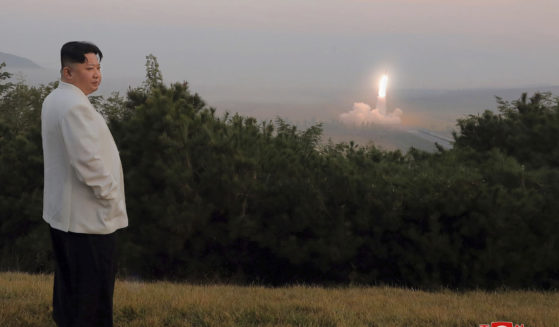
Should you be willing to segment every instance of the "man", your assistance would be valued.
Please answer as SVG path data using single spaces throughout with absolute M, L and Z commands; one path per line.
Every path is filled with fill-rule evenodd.
M 92 106 L 87 96 L 98 89 L 101 81 L 100 62 L 103 54 L 96 45 L 85 42 L 67 42 L 61 49 L 61 80 L 59 86 L 45 98 L 41 113 L 44 162 L 44 190 L 43 219 L 49 223 L 55 261 L 55 269 L 53 303 L 53 318 L 59 327 L 113 326 L 112 315 L 114 285 L 116 270 L 116 231 L 127 226 L 128 222 L 125 204 L 123 174 L 118 151 L 112 136 L 103 118 Z

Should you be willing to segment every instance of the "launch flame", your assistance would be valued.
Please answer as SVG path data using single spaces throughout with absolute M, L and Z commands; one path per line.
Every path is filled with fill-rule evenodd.
M 347 125 L 357 125 L 355 126 L 373 124 L 392 124 L 396 125 L 401 123 L 401 117 L 403 113 L 402 109 L 397 108 L 391 111 L 387 111 L 387 104 L 386 100 L 388 76 L 385 73 L 380 80 L 376 108 L 372 109 L 368 104 L 360 102 L 354 102 L 353 109 L 348 112 L 342 113 L 339 117 L 342 122 Z
M 386 97 L 386 91 L 387 87 L 388 77 L 385 73 L 384 76 L 383 74 L 380 80 L 378 96 L 383 98 Z

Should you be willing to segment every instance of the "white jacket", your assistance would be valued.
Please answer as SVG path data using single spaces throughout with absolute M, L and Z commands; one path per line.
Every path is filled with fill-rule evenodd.
M 125 203 L 123 173 L 118 151 L 116 145 L 104 119 L 94 108 L 87 97 L 78 87 L 61 81 L 58 87 L 44 99 L 41 113 L 44 162 L 44 186 L 43 219 L 53 227 L 58 230 L 90 234 L 108 234 L 128 225 L 128 220 Z

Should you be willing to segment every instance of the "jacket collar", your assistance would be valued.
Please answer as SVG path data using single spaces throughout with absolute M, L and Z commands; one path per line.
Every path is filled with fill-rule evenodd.
M 58 88 L 72 90 L 84 96 L 86 96 L 81 89 L 80 89 L 76 86 L 72 84 L 64 82 L 61 80 L 60 79 Z

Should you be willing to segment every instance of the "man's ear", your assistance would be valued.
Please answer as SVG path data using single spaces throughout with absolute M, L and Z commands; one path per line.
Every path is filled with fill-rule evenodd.
M 62 76 L 67 79 L 71 79 L 72 75 L 72 72 L 70 67 L 69 66 L 65 66 L 62 70 Z

